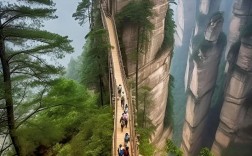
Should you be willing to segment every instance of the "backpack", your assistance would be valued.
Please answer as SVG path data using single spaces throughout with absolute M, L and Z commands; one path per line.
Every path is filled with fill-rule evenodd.
M 124 152 L 124 156 L 129 156 L 129 153 L 126 149 Z
M 124 101 L 124 96 L 123 97 L 122 95 L 121 100 Z
M 118 148 L 118 154 L 121 156 L 123 156 L 124 152 L 124 150 L 120 148 Z
M 123 119 L 122 118 L 120 122 L 121 124 L 122 125 L 124 126 L 125 124 L 125 120 Z
M 130 140 L 130 136 L 128 134 L 125 138 L 125 142 L 131 141 Z

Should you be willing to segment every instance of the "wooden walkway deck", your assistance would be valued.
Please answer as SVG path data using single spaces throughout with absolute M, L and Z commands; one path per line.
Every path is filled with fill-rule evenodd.
M 120 60 L 119 60 L 121 56 L 119 55 L 119 51 L 117 46 L 117 42 L 116 33 L 114 29 L 113 22 L 109 17 L 105 17 L 106 25 L 107 23 L 107 28 L 108 30 L 110 43 L 112 47 L 111 51 L 111 55 L 113 64 L 115 81 L 116 81 L 116 85 L 117 87 L 120 83 L 121 84 L 124 92 L 125 98 L 125 104 L 128 104 L 128 96 L 125 90 L 125 87 L 127 86 L 124 86 L 122 73 L 120 66 Z M 118 97 L 116 98 L 117 102 L 117 104 L 115 107 L 116 114 L 115 118 L 116 122 L 116 128 L 114 131 L 116 137 L 116 141 L 114 144 L 114 150 L 116 150 L 116 154 L 117 154 L 117 150 L 120 144 L 124 145 L 124 139 L 125 133 L 128 133 L 131 137 L 130 130 L 130 123 L 128 123 L 128 127 L 123 129 L 123 132 L 121 132 L 120 118 L 121 118 L 123 111 L 122 107 L 121 106 L 120 98 Z M 130 141 L 128 144 L 130 155 L 132 155 L 130 146 L 131 148 Z M 130 120 L 130 112 L 131 114 L 130 110 L 128 115 L 129 119 L 127 120 Z

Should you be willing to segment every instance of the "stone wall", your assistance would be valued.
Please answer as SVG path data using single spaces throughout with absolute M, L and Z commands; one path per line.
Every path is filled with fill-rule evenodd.
M 166 140 L 171 133 L 171 129 L 164 128 L 164 120 L 167 101 L 168 93 L 169 72 L 170 66 L 170 50 L 165 50 L 160 57 L 156 57 L 161 47 L 164 37 L 164 24 L 166 13 L 168 8 L 168 4 L 167 0 L 153 0 L 154 4 L 153 10 L 154 16 L 149 19 L 153 23 L 154 27 L 151 33 L 150 41 L 148 43 L 146 51 L 144 51 L 144 54 L 140 54 L 139 61 L 139 87 L 143 86 L 147 86 L 151 88 L 152 99 L 151 110 L 148 111 L 148 115 L 152 122 L 156 128 L 151 140 L 156 144 L 158 148 L 164 146 Z M 122 39 L 126 55 L 127 69 L 129 78 L 134 80 L 135 74 L 135 61 L 133 61 L 132 54 L 135 51 L 137 42 L 137 27 L 134 25 L 128 24 L 124 26 Z M 120 11 L 121 8 L 126 5 L 130 1 L 124 0 L 117 0 L 117 11 Z

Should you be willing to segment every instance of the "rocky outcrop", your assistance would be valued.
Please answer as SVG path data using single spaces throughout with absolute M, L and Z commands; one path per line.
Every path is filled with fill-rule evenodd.
M 199 9 L 196 20 L 197 21 L 196 24 L 195 28 L 194 35 L 200 34 L 204 32 L 206 27 L 208 23 L 209 18 L 215 13 L 219 11 L 219 7 L 220 7 L 221 0 L 200 0 L 199 3 Z
M 252 4 L 250 0 L 235 0 L 233 7 L 233 14 L 230 25 L 229 30 L 228 40 L 225 52 L 226 59 L 227 57 L 231 57 L 230 60 L 233 57 L 237 57 L 232 54 L 231 54 L 228 56 L 230 49 L 232 52 L 231 48 L 239 41 L 242 28 L 244 27 L 248 20 L 251 20 L 252 10 Z M 226 69 L 225 71 L 228 72 L 229 68 L 229 62 L 227 62 Z
M 216 13 L 210 20 L 205 31 L 204 35 L 197 35 L 193 38 L 192 45 L 190 49 L 188 65 L 189 72 L 187 72 L 188 81 L 187 85 L 188 94 L 186 106 L 186 112 L 185 121 L 183 129 L 183 141 L 181 146 L 185 155 L 186 156 L 192 156 L 196 155 L 199 151 L 200 146 L 201 142 L 201 136 L 203 132 L 209 107 L 210 107 L 211 101 L 217 77 L 218 70 L 218 66 L 224 46 L 222 42 L 223 36 L 221 33 L 223 22 L 223 17 L 221 13 Z
M 147 48 L 144 54 L 140 54 L 139 61 L 139 87 L 143 86 L 147 86 L 151 89 L 152 99 L 151 110 L 148 115 L 152 122 L 156 128 L 154 133 L 151 139 L 157 146 L 163 146 L 166 140 L 171 133 L 171 129 L 164 128 L 164 120 L 167 101 L 168 91 L 169 74 L 170 62 L 170 50 L 165 50 L 159 57 L 158 53 L 161 47 L 164 37 L 164 23 L 168 6 L 167 0 L 153 0 L 154 5 L 153 10 L 154 16 L 150 19 L 154 26 L 154 28 L 151 33 L 150 40 L 148 43 Z M 136 50 L 137 36 L 137 27 L 128 23 L 124 28 L 122 32 L 122 39 L 126 55 L 128 76 L 132 80 L 135 76 L 135 62 L 132 58 L 132 53 Z M 118 0 L 117 4 L 118 12 L 128 1 L 122 1 Z
M 252 98 L 251 99 L 252 91 L 252 36 L 241 39 L 241 44 L 237 60 L 232 71 L 230 71 L 230 79 L 227 85 L 228 86 L 226 91 L 225 98 L 222 109 L 220 117 L 220 123 L 215 137 L 215 141 L 213 145 L 212 150 L 215 156 L 223 156 L 222 152 L 226 149 L 233 143 L 245 144 L 249 143 L 252 144 L 252 104 L 251 106 Z
M 233 11 L 233 15 L 232 20 L 230 26 L 230 30 L 226 52 L 228 53 L 227 57 L 228 61 L 227 72 L 227 85 L 225 93 L 225 97 L 220 116 L 220 121 L 219 126 L 216 133 L 214 143 L 212 147 L 212 151 L 215 156 L 233 156 L 232 153 L 227 153 L 236 147 L 233 145 L 239 145 L 240 148 L 239 155 L 251 155 L 252 135 L 252 91 L 252 35 L 250 34 L 240 40 L 241 36 L 241 32 L 247 30 L 244 30 L 245 26 L 252 21 L 252 1 L 248 0 L 236 0 L 234 4 Z M 243 146 L 248 146 L 246 145 L 251 145 L 245 150 L 241 150 Z M 251 30 L 251 27 L 247 28 Z M 246 150 L 250 148 L 250 151 Z

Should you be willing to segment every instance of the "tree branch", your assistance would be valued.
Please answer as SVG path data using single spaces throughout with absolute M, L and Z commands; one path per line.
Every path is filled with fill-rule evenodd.
M 7 133 L 4 138 L 4 140 L 2 144 L 2 146 L 0 152 L 1 154 L 4 150 L 4 148 L 5 142 L 7 138 L 8 134 L 8 129 L 7 132 L 5 133 Z
M 25 97 L 26 93 L 26 91 L 28 86 L 27 83 L 24 89 L 23 95 L 21 99 L 18 103 L 17 106 L 19 106 L 23 101 Z
M 18 125 L 17 123 L 16 129 L 19 127 L 31 117 L 35 114 L 41 111 L 45 111 L 44 110 L 56 107 L 63 106 L 63 105 L 68 106 L 73 106 L 74 108 L 74 105 L 69 105 L 61 104 L 57 104 L 59 105 L 55 105 L 48 107 L 41 108 L 39 107 L 33 112 L 31 113 L 27 116 L 20 122 L 19 123 Z
M 15 74 L 22 74 L 27 75 L 33 77 L 35 77 L 40 80 L 41 78 L 37 76 L 37 74 L 36 73 L 32 74 L 27 72 L 16 71 L 12 73 Z
M 3 23 L 0 28 L 2 29 L 6 27 L 4 26 L 7 26 L 7 24 L 20 17 L 23 17 L 19 15 L 16 15 L 12 17 Z
M 31 54 L 35 51 L 40 50 L 44 50 L 49 48 L 53 45 L 48 45 L 46 46 L 38 46 L 32 49 L 27 50 L 14 53 L 12 55 L 8 56 L 7 60 L 8 62 L 15 56 L 21 54 Z M 43 54 L 46 52 L 36 52 L 39 54 Z
M 9 145 L 4 148 L 0 151 L 0 155 L 13 144 L 11 142 Z

